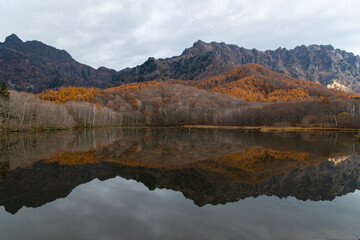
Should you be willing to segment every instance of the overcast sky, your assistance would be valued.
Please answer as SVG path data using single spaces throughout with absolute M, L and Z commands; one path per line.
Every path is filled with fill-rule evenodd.
M 44 0 L 0 0 L 0 42 L 4 41 L 6 36 L 15 33 L 23 40 L 37 40 L 69 52 L 75 60 L 89 65 L 96 68 L 102 66 L 119 70 L 126 67 L 132 67 L 142 63 L 149 57 L 163 58 L 181 54 L 184 49 L 192 46 L 193 42 L 200 39 L 206 42 L 216 41 L 234 44 L 247 48 L 256 48 L 260 50 L 275 49 L 279 47 L 293 48 L 298 45 L 321 44 L 330 44 L 336 47 L 360 55 L 360 0 L 352 0 L 233 0 L 150 0 L 60 0 L 56 1 Z

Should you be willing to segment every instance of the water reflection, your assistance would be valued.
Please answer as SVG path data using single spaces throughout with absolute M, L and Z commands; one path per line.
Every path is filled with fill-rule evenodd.
M 2 178 L 6 178 L 7 172 L 9 171 L 10 167 L 10 166 L 9 162 L 5 160 L 6 161 L 1 161 L 0 164 L 0 175 Z
M 103 182 L 96 179 L 78 187 L 65 199 L 60 199 L 35 209 L 31 208 L 24 208 L 17 215 L 9 217 L 0 207 L 0 229 L 3 238 L 8 240 L 19 239 L 152 239 L 344 239 L 358 239 L 360 207 L 358 203 L 360 196 L 359 192 L 348 195 L 330 202 L 324 202 L 298 201 L 292 197 L 281 199 L 268 197 L 248 198 L 239 202 L 215 206 L 209 205 L 199 208 L 181 196 L 181 193 L 169 190 L 157 189 L 151 192 L 140 183 L 117 177 Z
M 141 182 L 151 190 L 158 188 L 165 188 L 181 192 L 185 197 L 191 199 L 198 206 L 223 204 L 261 195 L 276 196 L 282 198 L 292 196 L 302 200 L 332 200 L 336 197 L 355 191 L 360 185 L 360 164 L 355 134 L 351 133 L 265 133 L 254 131 L 165 128 L 154 128 L 152 129 L 102 129 L 80 132 L 60 132 L 48 134 L 30 134 L 1 137 L 0 184 L 0 204 L 9 212 L 14 214 L 24 206 L 37 207 L 60 198 L 64 198 L 77 186 L 97 178 L 101 180 L 111 179 L 117 176 Z

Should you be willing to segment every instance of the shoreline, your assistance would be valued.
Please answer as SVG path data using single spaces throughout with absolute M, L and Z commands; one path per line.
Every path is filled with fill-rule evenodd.
M 23 133 L 33 133 L 46 132 L 69 131 L 74 131 L 94 129 L 101 129 L 115 128 L 130 129 L 139 128 L 137 129 L 148 128 L 185 128 L 208 129 L 225 129 L 232 130 L 230 129 L 247 130 L 256 130 L 262 132 L 349 132 L 360 133 L 360 129 L 346 128 L 330 128 L 312 127 L 308 128 L 302 127 L 284 127 L 262 126 L 229 126 L 207 125 L 188 125 L 166 126 L 153 126 L 139 125 L 135 126 L 127 125 L 121 126 L 102 126 L 87 128 L 70 128 L 66 129 L 64 128 L 60 128 L 30 129 L 23 128 L 23 129 L 0 129 L 0 134 Z
M 344 128 L 328 128 L 314 127 L 310 128 L 300 127 L 279 127 L 257 126 L 226 126 L 206 125 L 184 125 L 181 127 L 188 128 L 210 129 L 230 129 L 251 130 L 257 130 L 261 132 L 360 132 L 360 129 Z

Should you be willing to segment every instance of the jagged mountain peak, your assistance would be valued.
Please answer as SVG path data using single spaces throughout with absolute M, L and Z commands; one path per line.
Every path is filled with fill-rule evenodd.
M 6 38 L 4 43 L 10 44 L 11 43 L 23 43 L 23 42 L 16 34 L 12 34 L 7 37 Z
M 250 49 L 246 49 L 233 44 L 227 44 L 223 42 L 219 42 L 213 41 L 208 43 L 201 40 L 197 40 L 199 41 L 194 42 L 192 47 L 185 49 L 184 53 L 185 52 L 194 51 L 199 51 L 196 53 L 202 53 L 210 51 L 218 50 L 231 49 L 239 49 L 253 51 L 260 52 L 262 51 L 255 49 L 257 48 Z M 293 49 L 288 49 L 284 47 L 280 47 L 275 50 L 276 51 L 292 51 L 296 49 L 306 49 L 310 51 L 318 51 L 322 50 L 329 51 L 335 51 L 335 49 L 332 45 L 328 44 L 327 45 L 319 44 L 312 44 L 308 45 L 304 45 L 298 46 Z M 274 52 L 271 50 L 267 50 L 264 52 Z
M 208 45 L 209 44 L 205 42 L 199 39 L 198 41 L 197 39 L 197 41 L 193 43 L 193 47 L 196 47 L 204 45 Z
M 331 45 L 312 44 L 308 45 L 303 45 L 295 47 L 292 51 L 300 50 L 315 51 L 322 51 L 320 50 L 327 51 L 335 51 L 335 48 Z
M 197 40 L 199 41 L 194 42 L 193 46 L 184 50 L 182 54 L 183 55 L 191 55 L 202 54 L 213 50 L 213 47 L 209 44 L 201 40 Z
M 5 38 L 5 40 L 3 44 L 2 44 L 3 46 L 8 48 L 12 48 L 16 50 L 19 50 L 23 48 L 23 46 L 24 42 L 15 34 L 12 34 Z
M 28 56 L 41 56 L 51 58 L 53 58 L 58 61 L 72 61 L 73 59 L 69 53 L 64 50 L 59 50 L 54 47 L 47 45 L 40 41 L 35 40 L 23 42 L 16 34 L 12 34 L 7 37 L 6 38 L 4 43 L 3 44 L 4 47 L 14 50 L 19 51 L 23 54 L 27 55 Z
M 223 42 L 215 42 L 215 41 L 208 43 L 201 40 L 197 40 L 199 41 L 194 42 L 193 46 L 184 50 L 182 54 L 183 55 L 190 55 L 203 54 L 214 51 L 215 52 L 228 52 L 238 46 L 235 45 L 227 44 Z

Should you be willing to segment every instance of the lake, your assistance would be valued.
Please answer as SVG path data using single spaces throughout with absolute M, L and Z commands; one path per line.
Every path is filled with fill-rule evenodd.
M 174 128 L 116 128 L 79 131 L 63 131 L 47 133 L 0 135 L 0 239 L 218 239 L 360 239 L 360 142 L 355 133 L 311 133 L 307 132 L 289 133 L 263 133 L 258 131 Z

